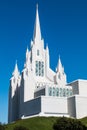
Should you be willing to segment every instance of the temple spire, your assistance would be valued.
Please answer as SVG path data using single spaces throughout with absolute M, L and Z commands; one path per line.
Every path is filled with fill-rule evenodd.
M 34 29 L 33 40 L 36 39 L 41 39 L 41 35 L 40 24 L 39 18 L 38 7 L 38 3 L 36 6 L 36 17 Z
M 13 74 L 12 75 L 16 77 L 18 77 L 19 73 L 17 62 L 17 59 L 16 62 Z
M 57 68 L 57 72 L 62 72 L 63 69 L 60 57 L 60 54 L 59 56 L 58 64 Z

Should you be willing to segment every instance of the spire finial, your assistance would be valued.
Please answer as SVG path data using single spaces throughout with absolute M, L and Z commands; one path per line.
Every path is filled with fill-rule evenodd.
M 61 64 L 60 54 L 59 56 L 57 68 L 57 71 L 60 71 L 61 73 L 62 69 L 62 62 Z
M 15 65 L 15 66 L 13 74 L 15 76 L 19 75 L 18 67 L 17 63 L 17 59 Z
M 28 49 L 28 45 L 26 50 L 27 54 L 29 50 Z
M 17 64 L 17 58 L 16 60 L 16 66 Z
M 59 60 L 60 58 L 60 53 L 59 55 Z
M 38 10 L 38 2 L 36 5 L 36 10 Z
M 39 17 L 38 8 L 38 4 L 36 4 L 36 18 L 35 22 L 34 31 L 33 40 L 36 39 L 41 39 L 41 35 L 40 24 Z

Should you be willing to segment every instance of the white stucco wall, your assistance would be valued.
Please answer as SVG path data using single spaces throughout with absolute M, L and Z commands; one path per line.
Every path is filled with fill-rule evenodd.
M 50 96 L 46 97 L 48 96 L 42 96 L 41 99 L 41 112 L 46 115 L 51 116 L 59 116 L 60 115 L 61 116 L 68 115 L 67 102 L 67 98 L 53 97 L 48 97 Z
M 87 96 L 87 80 L 78 80 L 79 90 L 79 95 L 86 96 Z
M 77 95 L 76 94 L 75 99 L 76 113 L 76 118 L 82 118 L 87 116 L 87 96 L 83 96 L 85 97 Z

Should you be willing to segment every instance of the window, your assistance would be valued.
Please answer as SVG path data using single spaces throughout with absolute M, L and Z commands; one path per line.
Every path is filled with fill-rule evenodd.
M 49 92 L 48 95 L 51 96 L 52 96 L 52 88 L 50 87 L 48 91 Z
M 41 62 L 39 60 L 39 76 L 41 76 Z
M 64 87 L 63 92 L 63 97 L 66 97 L 66 89 Z
M 37 56 L 39 56 L 39 50 L 37 50 Z
M 64 96 L 63 95 L 62 88 L 60 88 L 60 97 Z
M 42 76 L 44 76 L 44 62 L 42 62 L 42 71 L 41 69 L 42 73 L 41 71 Z
M 67 98 L 69 95 L 69 89 L 65 90 L 67 91 L 66 94 Z
M 36 76 L 42 76 L 43 78 L 44 74 L 44 62 L 38 61 L 36 61 L 36 66 L 35 70 Z
M 55 88 L 53 88 L 53 96 L 55 96 Z
M 73 94 L 71 89 L 70 92 L 70 96 L 74 95 Z
M 39 63 L 40 62 L 36 61 L 36 76 L 40 75 L 39 74 Z
M 57 88 L 56 91 L 56 96 L 59 96 L 59 88 Z

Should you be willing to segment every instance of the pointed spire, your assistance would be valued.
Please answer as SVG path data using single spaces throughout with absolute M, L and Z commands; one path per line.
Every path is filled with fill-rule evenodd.
M 48 45 L 47 43 L 46 46 L 46 50 L 49 50 Z
M 16 62 L 14 70 L 12 75 L 14 76 L 18 76 L 19 74 L 18 66 L 17 63 L 17 59 Z
M 26 54 L 26 60 L 28 58 L 28 54 L 29 52 L 28 47 L 27 45 Z
M 38 7 L 38 3 L 36 6 L 36 18 L 35 23 L 34 30 L 33 41 L 36 37 L 36 39 L 41 39 L 41 35 L 40 24 L 39 18 Z
M 63 69 L 60 57 L 60 54 L 59 56 L 58 64 L 57 68 L 57 72 L 62 72 Z
M 28 47 L 27 45 L 26 53 L 28 53 L 29 52 Z
M 26 58 L 25 62 L 24 67 L 29 68 L 30 66 L 30 53 L 28 48 L 27 46 L 26 53 Z

